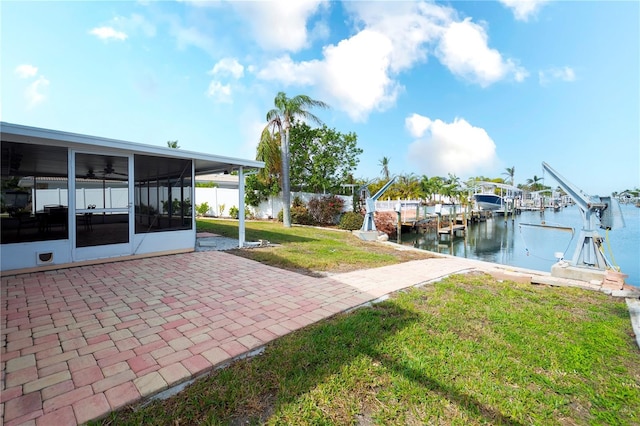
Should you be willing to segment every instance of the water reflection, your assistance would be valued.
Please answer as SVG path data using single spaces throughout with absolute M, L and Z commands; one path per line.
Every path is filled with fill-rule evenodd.
M 575 250 L 577 236 L 582 225 L 580 213 L 577 207 L 568 207 L 556 212 L 548 210 L 543 213 L 537 212 L 525 212 L 505 221 L 502 215 L 470 226 L 465 236 L 438 236 L 435 229 L 423 234 L 405 233 L 402 237 L 403 244 L 435 252 L 548 272 L 556 261 L 555 253 L 562 253 L 565 259 L 571 259 Z M 609 232 L 609 241 L 613 256 L 608 253 L 608 245 L 605 244 L 608 257 L 621 267 L 622 272 L 629 275 L 627 283 L 640 286 L 640 209 L 630 206 L 622 206 L 627 227 Z M 601 236 L 606 238 L 606 231 L 598 230 Z M 547 227 L 529 226 L 529 224 L 543 224 Z

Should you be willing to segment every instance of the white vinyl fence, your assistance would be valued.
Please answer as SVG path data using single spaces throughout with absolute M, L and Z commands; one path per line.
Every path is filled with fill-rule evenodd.
M 230 207 L 239 207 L 239 191 L 236 189 L 195 187 L 195 204 L 198 205 L 207 202 L 209 207 L 208 216 L 228 217 Z M 94 204 L 97 208 L 126 208 L 128 204 L 128 188 L 107 188 L 104 194 L 102 188 L 93 188 L 76 190 L 76 204 L 78 208 L 82 209 Z M 53 189 L 43 190 L 39 189 L 35 198 L 36 205 L 32 207 L 34 211 L 43 210 L 45 205 L 68 205 L 68 189 Z M 263 219 L 276 218 L 282 207 L 281 196 L 279 195 L 263 202 L 257 207 L 245 206 L 255 217 Z M 298 195 L 306 204 L 314 197 L 322 197 L 324 194 L 318 194 L 298 192 L 292 192 L 291 200 Z M 352 211 L 352 196 L 337 196 L 344 200 L 343 211 Z
M 210 208 L 207 215 L 214 216 L 225 217 L 229 216 L 229 209 L 232 207 L 239 207 L 238 189 L 208 188 L 196 187 L 196 193 L 195 198 L 197 206 L 207 201 Z M 277 218 L 278 214 L 282 208 L 281 196 L 277 195 L 261 203 L 257 208 L 252 206 L 245 206 L 254 216 L 260 219 Z M 313 197 L 321 197 L 325 195 L 300 192 L 292 192 L 291 197 L 292 201 L 297 195 L 307 204 Z M 337 196 L 344 200 L 345 204 L 342 211 L 352 211 L 352 196 Z
M 83 189 L 76 190 L 76 204 L 77 208 L 82 209 L 86 208 L 90 205 L 95 205 L 97 209 L 106 208 L 126 208 L 128 205 L 128 188 L 108 188 L 103 192 L 102 188 Z M 68 206 L 68 189 L 40 189 L 34 194 L 32 188 L 32 200 L 36 201 L 32 208 L 33 212 L 43 210 L 44 206 L 55 205 L 61 205 Z

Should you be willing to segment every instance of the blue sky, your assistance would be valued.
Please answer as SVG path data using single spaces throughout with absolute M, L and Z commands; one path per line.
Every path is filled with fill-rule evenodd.
M 544 174 L 540 163 L 546 161 L 578 187 L 593 195 L 640 186 L 640 2 L 532 1 L 505 0 L 493 2 L 327 2 L 323 1 L 273 2 L 179 1 L 49 2 L 1 1 L 1 121 L 166 146 L 167 140 L 178 140 L 182 149 L 253 159 L 258 138 L 276 93 L 305 94 L 331 104 L 331 110 L 316 112 L 328 125 L 344 133 L 354 131 L 364 152 L 356 176 L 369 179 L 380 176 L 380 158 L 389 156 L 391 172 L 431 176 L 452 173 L 464 179 L 474 176 L 502 177 L 506 167 L 515 167 L 516 184 Z M 546 175 L 546 184 L 557 185 Z

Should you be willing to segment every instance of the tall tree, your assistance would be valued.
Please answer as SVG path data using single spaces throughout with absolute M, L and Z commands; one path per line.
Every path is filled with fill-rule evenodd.
M 447 196 L 450 198 L 458 198 L 461 192 L 460 183 L 460 178 L 454 174 L 449 173 L 442 190 L 443 195 Z
M 392 198 L 411 199 L 415 200 L 420 198 L 422 194 L 420 182 L 417 176 L 411 173 L 412 174 L 407 174 L 398 176 L 396 183 L 389 190 L 392 191 Z
M 509 178 L 509 183 L 510 185 L 514 185 L 515 166 L 511 167 L 507 167 L 503 173 L 501 174 L 508 176 Z
M 444 179 L 442 177 L 436 176 L 429 178 L 425 175 L 423 175 L 420 184 L 422 192 L 428 201 L 435 201 L 435 195 L 442 195 L 442 190 L 445 183 Z
M 173 140 L 175 141 L 167 141 L 167 147 L 169 148 L 178 149 L 181 147 L 178 144 L 178 140 Z
M 291 227 L 290 205 L 291 201 L 290 187 L 289 164 L 290 157 L 289 150 L 290 127 L 294 119 L 299 118 L 321 124 L 321 120 L 316 116 L 307 110 L 314 107 L 324 109 L 330 107 L 325 103 L 311 98 L 305 95 L 298 95 L 292 98 L 288 98 L 284 92 L 279 92 L 274 99 L 274 108 L 267 112 L 266 118 L 268 122 L 264 129 L 270 131 L 273 138 L 276 133 L 285 134 L 281 139 L 282 181 L 283 223 L 285 227 Z
M 292 189 L 297 187 L 309 192 L 328 192 L 336 193 L 340 188 L 340 184 L 345 183 L 360 162 L 358 157 L 363 150 L 357 147 L 357 135 L 353 133 L 342 134 L 334 129 L 330 129 L 325 125 L 319 128 L 312 128 L 305 123 L 296 120 L 291 127 L 290 159 L 290 178 Z
M 268 128 L 265 128 L 262 133 L 260 141 L 257 147 L 256 160 L 262 161 L 265 163 L 265 167 L 258 172 L 258 177 L 266 183 L 271 184 L 273 180 L 277 180 L 281 184 L 282 167 L 281 150 L 280 148 L 281 134 L 279 133 L 272 134 Z
M 537 191 L 542 190 L 547 188 L 542 184 L 543 178 L 539 177 L 535 174 L 533 177 L 526 180 L 526 182 L 528 186 L 531 191 Z
M 245 182 L 245 200 L 246 204 L 257 207 L 263 201 L 279 193 L 281 188 L 281 172 L 282 168 L 280 144 L 281 133 L 272 134 L 267 127 L 262 132 L 261 138 L 256 151 L 256 159 L 265 163 L 265 167 L 261 169 L 257 174 L 247 175 Z
M 382 168 L 381 173 L 387 181 L 390 179 L 390 175 L 389 168 L 390 158 L 383 156 L 383 157 L 380 161 L 379 159 L 379 164 Z

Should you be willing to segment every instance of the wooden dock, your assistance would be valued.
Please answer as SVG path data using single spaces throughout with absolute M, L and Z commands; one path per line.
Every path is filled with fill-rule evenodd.
M 438 229 L 438 233 L 439 235 L 443 235 L 447 234 L 452 235 L 462 231 L 463 232 L 467 231 L 466 230 L 466 225 L 462 224 L 458 224 L 454 225 L 442 227 Z

